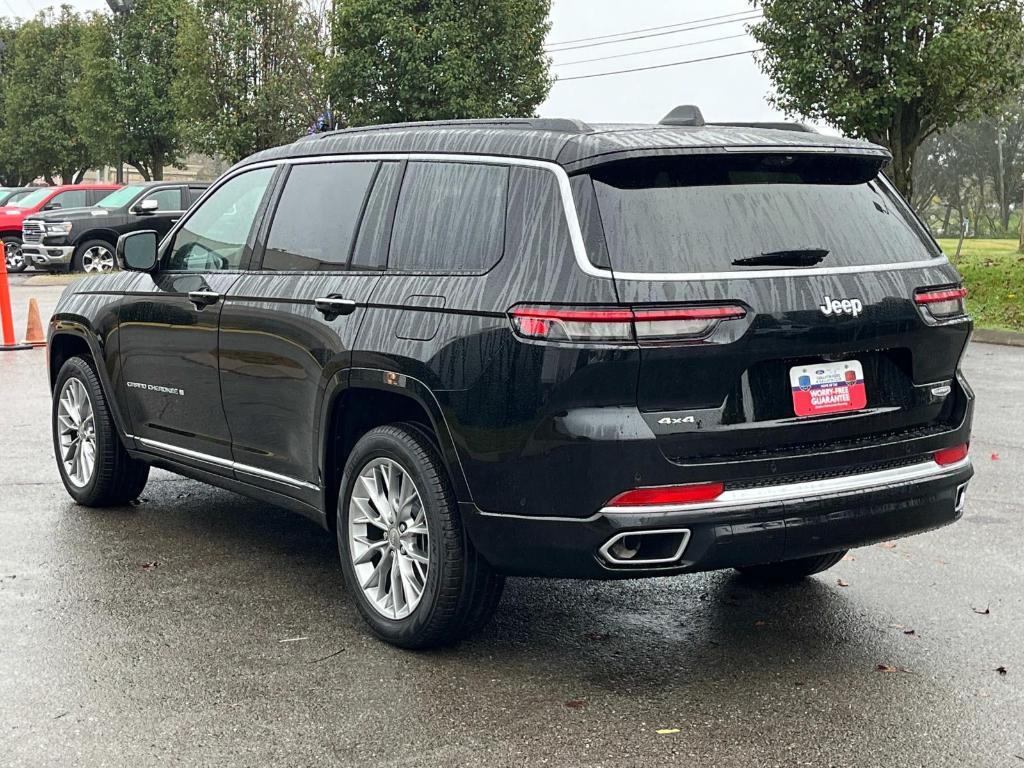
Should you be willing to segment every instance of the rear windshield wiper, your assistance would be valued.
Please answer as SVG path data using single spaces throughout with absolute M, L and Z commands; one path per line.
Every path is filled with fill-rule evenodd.
M 759 255 L 734 259 L 731 263 L 736 266 L 766 266 L 789 267 L 808 267 L 816 265 L 829 255 L 829 251 L 825 249 L 792 249 L 769 252 L 764 252 Z

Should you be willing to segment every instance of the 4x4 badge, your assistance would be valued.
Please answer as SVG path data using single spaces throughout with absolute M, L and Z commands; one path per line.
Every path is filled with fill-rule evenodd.
M 819 308 L 824 315 L 828 316 L 845 314 L 849 314 L 855 317 L 862 313 L 863 305 L 860 299 L 833 299 L 825 294 L 823 303 Z

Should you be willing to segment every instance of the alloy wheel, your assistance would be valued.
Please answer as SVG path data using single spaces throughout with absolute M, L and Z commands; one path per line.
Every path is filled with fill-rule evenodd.
M 357 479 L 350 498 L 348 513 L 349 551 L 358 585 L 370 605 L 384 617 L 395 620 L 407 617 L 416 609 L 423 595 L 429 570 L 429 536 L 425 510 L 418 490 L 410 474 L 397 462 L 388 458 L 377 458 L 366 464 Z
M 85 386 L 79 378 L 69 378 L 62 388 L 59 398 L 57 415 L 61 460 L 69 481 L 78 488 L 83 488 L 91 481 L 95 467 L 97 452 L 95 418 L 92 404 Z
M 98 245 L 94 245 L 86 250 L 82 255 L 82 267 L 85 272 L 106 272 L 115 270 L 115 259 L 113 251 L 106 247 Z
M 19 271 L 26 266 L 21 245 L 16 243 L 4 243 L 6 261 L 8 269 L 15 271 Z

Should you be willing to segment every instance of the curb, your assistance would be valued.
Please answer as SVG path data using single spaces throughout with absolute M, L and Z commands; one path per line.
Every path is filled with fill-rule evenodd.
M 20 284 L 26 286 L 65 286 L 71 284 L 74 280 L 79 279 L 82 275 L 70 274 L 39 274 L 28 277 Z
M 1024 347 L 1024 333 L 1003 330 L 989 329 L 975 329 L 973 334 L 972 341 L 975 342 L 985 343 L 1016 347 Z

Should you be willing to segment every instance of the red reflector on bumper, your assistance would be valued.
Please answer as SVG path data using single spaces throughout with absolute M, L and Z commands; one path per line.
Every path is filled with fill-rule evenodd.
M 969 447 L 967 443 L 938 451 L 934 455 L 935 462 L 941 466 L 946 466 L 958 463 L 968 456 Z
M 714 500 L 724 492 L 724 484 L 715 482 L 695 484 L 678 486 L 665 486 L 635 489 L 618 495 L 605 506 L 618 507 L 657 506 L 700 502 Z

